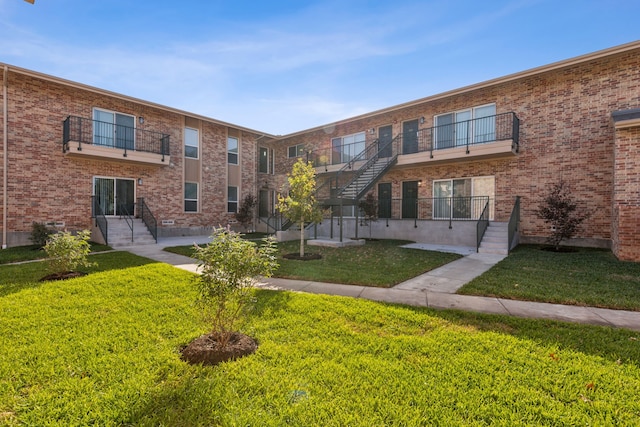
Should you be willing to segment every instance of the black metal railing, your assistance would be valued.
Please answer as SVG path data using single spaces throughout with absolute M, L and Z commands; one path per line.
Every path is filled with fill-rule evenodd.
M 104 239 L 105 245 L 108 245 L 108 223 L 105 215 L 96 196 L 91 196 L 92 202 L 91 201 L 92 210 L 92 216 L 95 220 L 96 227 L 98 227 Z
M 155 217 L 145 202 L 143 198 L 138 198 L 136 206 L 137 206 L 137 215 L 143 222 L 157 243 L 158 239 L 157 226 L 157 221 Z
M 489 220 L 490 214 L 489 207 L 489 203 L 488 197 L 486 203 L 478 220 L 476 226 L 476 251 L 479 251 L 479 248 L 485 233 L 489 225 Z
M 508 226 L 508 251 L 510 252 L 513 247 L 513 243 L 515 235 L 519 228 L 520 214 L 520 196 L 516 196 L 513 208 L 509 219 Z
M 375 201 L 377 208 L 377 217 L 379 220 L 392 219 L 459 221 L 477 221 L 481 216 L 486 206 L 489 205 L 486 212 L 490 213 L 490 207 L 491 201 L 488 196 L 475 196 L 473 197 L 449 197 L 390 199 L 376 199 Z M 343 212 L 344 216 L 353 216 L 355 208 L 348 206 L 344 206 L 343 209 L 349 209 L 348 215 Z M 334 208 L 333 215 L 339 216 L 338 208 Z
M 118 210 L 120 217 L 120 219 L 124 219 L 129 228 L 131 232 L 131 242 L 134 242 L 134 223 L 132 215 L 130 214 L 126 204 L 119 204 L 119 208 Z
M 83 144 L 105 147 L 122 150 L 125 158 L 128 151 L 146 152 L 161 155 L 163 162 L 170 153 L 170 138 L 167 134 L 135 128 L 73 116 L 68 116 L 63 123 L 63 152 L 69 151 L 71 143 L 77 144 L 77 150 L 81 152 Z
M 398 134 L 393 140 L 393 144 L 380 144 L 379 140 L 374 141 L 367 146 L 368 151 L 371 147 L 382 156 L 391 157 L 396 154 L 404 155 L 425 152 L 432 152 L 438 150 L 460 147 L 465 147 L 468 153 L 471 146 L 506 140 L 512 140 L 512 149 L 517 152 L 519 148 L 519 119 L 513 111 L 496 115 L 427 128 L 420 129 L 416 132 L 404 134 Z M 361 143 L 349 147 L 345 146 L 344 150 L 337 148 L 326 148 L 315 150 L 309 153 L 307 158 L 317 167 L 339 164 L 345 164 L 349 167 L 357 160 L 369 159 L 372 153 L 361 156 L 364 151 Z M 363 150 L 358 152 L 355 148 Z

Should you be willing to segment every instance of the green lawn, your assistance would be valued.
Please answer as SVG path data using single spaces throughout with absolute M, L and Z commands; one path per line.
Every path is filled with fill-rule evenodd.
M 308 280 L 323 282 L 382 287 L 389 287 L 462 257 L 456 254 L 401 248 L 400 246 L 412 242 L 396 240 L 380 240 L 378 241 L 367 241 L 365 245 L 340 248 L 321 247 L 305 245 L 305 253 L 319 253 L 323 258 L 319 260 L 304 261 L 284 259 L 282 255 L 292 253 L 299 253 L 299 241 L 282 242 L 278 244 L 280 268 L 275 272 L 274 277 Z M 188 256 L 193 255 L 193 248 L 188 246 L 164 248 L 165 250 Z
M 504 298 L 601 307 L 640 311 L 640 263 L 618 261 L 610 251 L 604 250 L 581 248 L 576 252 L 558 253 L 542 250 L 542 246 L 528 245 L 520 245 L 507 258 L 482 275 L 460 289 L 458 293 L 463 294 L 493 296 Z
M 215 367 L 190 366 L 179 359 L 179 349 L 208 329 L 195 312 L 193 274 L 157 262 L 146 265 L 94 273 L 78 279 L 21 286 L 5 281 L 1 286 L 13 286 L 14 291 L 0 295 L 0 425 L 104 425 L 183 426 L 206 425 L 313 426 L 432 425 L 460 426 L 477 425 L 637 425 L 640 415 L 640 336 L 637 332 L 600 327 L 406 307 L 350 298 L 257 290 L 257 307 L 242 330 L 260 341 L 257 354 Z M 0 266 L 0 276 L 6 278 L 8 266 Z
M 4 264 L 11 263 L 34 260 L 43 259 L 47 257 L 46 252 L 38 246 L 34 245 L 29 245 L 27 246 L 13 247 L 11 248 L 0 250 L 0 264 Z M 91 252 L 98 252 L 110 250 L 112 249 L 108 246 L 107 246 L 91 242 Z

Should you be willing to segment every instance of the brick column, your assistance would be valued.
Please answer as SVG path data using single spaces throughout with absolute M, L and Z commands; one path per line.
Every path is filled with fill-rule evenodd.
M 615 135 L 614 180 L 613 209 L 612 234 L 612 250 L 617 257 L 622 260 L 640 262 L 640 109 L 617 111 L 612 114 L 616 130 Z

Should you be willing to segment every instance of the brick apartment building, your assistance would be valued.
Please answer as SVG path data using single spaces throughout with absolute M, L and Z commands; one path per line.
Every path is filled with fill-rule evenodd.
M 259 201 L 254 228 L 273 232 L 284 225 L 274 212 L 275 199 L 295 161 L 300 157 L 313 161 L 318 173 L 318 196 L 332 213 L 309 233 L 346 239 L 359 234 L 445 244 L 482 245 L 490 230 L 501 230 L 500 244 L 505 251 L 515 242 L 542 242 L 550 228 L 533 213 L 554 184 L 563 180 L 571 190 L 571 195 L 590 215 L 571 244 L 611 248 L 620 259 L 640 262 L 640 41 L 623 45 L 284 136 L 276 136 L 4 64 L 2 68 L 2 210 L 2 247 L 26 244 L 34 220 L 73 230 L 92 227 L 96 240 L 102 240 L 106 221 L 110 244 L 115 240 L 117 219 L 128 214 L 148 220 L 160 236 L 206 234 L 211 227 L 234 222 L 234 213 L 246 195 L 255 195 Z M 375 196 L 377 220 L 362 228 L 358 205 L 370 193 Z

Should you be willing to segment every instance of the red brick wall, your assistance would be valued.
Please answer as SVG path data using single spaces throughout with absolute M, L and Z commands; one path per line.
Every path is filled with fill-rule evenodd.
M 640 127 L 621 129 L 616 132 L 615 163 L 615 171 L 613 227 L 613 250 L 617 257 L 624 260 L 640 261 Z
M 10 69 L 8 92 L 8 145 L 9 149 L 7 233 L 29 233 L 32 222 L 63 221 L 69 230 L 90 228 L 92 177 L 100 176 L 135 179 L 143 178 L 143 185 L 136 185 L 136 196 L 144 198 L 158 220 L 171 219 L 175 221 L 174 228 L 204 227 L 226 223 L 228 219 L 226 212 L 226 142 L 227 128 L 212 122 L 204 122 L 202 139 L 203 173 L 201 188 L 201 212 L 197 214 L 185 213 L 183 195 L 183 132 L 185 116 L 131 101 L 12 72 Z M 137 128 L 170 134 L 171 164 L 166 166 L 148 166 L 123 162 L 92 160 L 65 156 L 62 151 L 62 122 L 69 115 L 91 119 L 93 106 L 145 118 L 144 124 L 136 123 Z M 256 136 L 246 132 L 242 137 L 243 148 L 242 167 L 246 174 L 247 188 L 251 188 L 254 174 L 255 151 L 252 144 Z
M 592 212 L 588 221 L 584 224 L 579 237 L 601 243 L 612 239 L 612 200 L 614 180 L 614 130 L 611 118 L 611 111 L 640 107 L 640 51 L 636 51 L 608 57 L 440 99 L 433 99 L 369 117 L 341 122 L 329 128 L 296 135 L 282 141 L 283 147 L 302 142 L 310 147 L 329 147 L 331 138 L 392 124 L 395 135 L 401 132 L 403 121 L 425 117 L 424 127 L 432 127 L 435 115 L 495 102 L 497 114 L 514 111 L 520 119 L 520 152 L 518 156 L 499 160 L 454 163 L 442 165 L 392 170 L 383 180 L 388 182 L 416 179 L 427 180 L 420 190 L 421 195 L 428 196 L 434 179 L 492 175 L 496 177 L 496 220 L 507 221 L 515 195 L 521 195 L 521 231 L 524 236 L 545 237 L 549 226 L 535 216 L 534 211 L 555 182 L 563 179 L 572 191 L 573 198 Z M 286 152 L 282 152 L 281 166 L 287 167 Z M 400 184 L 394 187 L 394 197 L 399 197 Z M 368 141 L 372 139 L 367 131 Z

